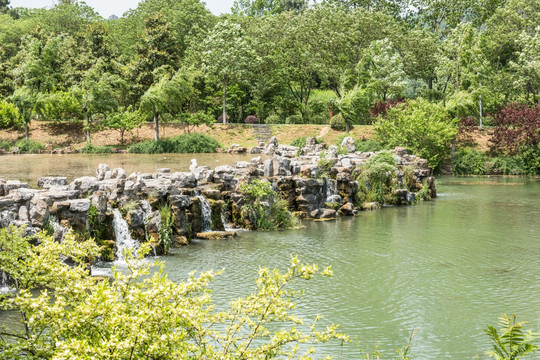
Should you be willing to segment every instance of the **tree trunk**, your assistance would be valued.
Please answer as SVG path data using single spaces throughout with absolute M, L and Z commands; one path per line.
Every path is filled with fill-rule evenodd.
M 155 134 L 155 140 L 156 142 L 159 141 L 159 114 L 156 112 L 154 112 L 154 116 Z
M 345 122 L 346 124 L 346 133 L 349 133 L 351 128 L 350 122 L 346 120 Z
M 25 123 L 25 134 L 26 142 L 30 141 L 29 140 L 29 127 L 28 123 Z
M 223 124 L 227 124 L 226 111 L 226 82 L 224 82 L 223 85 L 223 108 L 222 110 Z
M 91 143 L 90 134 L 90 123 L 89 119 L 88 114 L 85 113 L 85 117 L 86 129 L 85 128 L 87 144 L 89 144 Z

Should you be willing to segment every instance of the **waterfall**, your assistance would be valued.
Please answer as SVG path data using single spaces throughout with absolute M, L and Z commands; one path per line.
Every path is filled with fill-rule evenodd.
M 0 294 L 4 294 L 10 292 L 11 288 L 10 287 L 10 283 L 8 274 L 0 270 Z
M 128 225 L 126 221 L 118 209 L 113 209 L 113 213 L 114 215 L 113 219 L 112 224 L 114 230 L 117 250 L 116 251 L 117 259 L 116 263 L 125 263 L 125 259 L 123 254 L 124 248 L 131 251 L 136 249 L 138 244 L 131 236 Z
M 326 201 L 332 200 L 332 197 L 338 195 L 339 195 L 337 188 L 337 182 L 336 180 L 327 178 L 326 181 L 326 192 L 325 197 L 326 195 Z
M 195 196 L 200 200 L 201 206 L 201 222 L 202 232 L 205 232 L 212 231 L 212 212 L 211 207 L 208 201 L 204 196 L 198 195 L 199 196 Z

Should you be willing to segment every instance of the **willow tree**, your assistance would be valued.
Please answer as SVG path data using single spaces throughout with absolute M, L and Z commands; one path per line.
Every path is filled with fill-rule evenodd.
M 223 109 L 222 113 L 223 117 L 223 122 L 226 123 L 226 101 L 227 87 L 231 84 L 237 82 L 241 82 L 247 78 L 258 62 L 258 58 L 252 47 L 241 26 L 227 21 L 223 21 L 216 24 L 214 28 L 202 44 L 202 61 L 205 71 L 209 74 L 216 77 L 221 83 L 223 91 Z

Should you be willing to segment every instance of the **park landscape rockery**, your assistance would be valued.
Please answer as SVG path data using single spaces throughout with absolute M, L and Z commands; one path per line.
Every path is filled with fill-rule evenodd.
M 357 171 L 376 153 L 357 153 L 352 138 L 345 138 L 341 147 L 346 154 L 338 154 L 338 147 L 332 146 L 326 150 L 324 144 L 315 144 L 314 138 L 308 139 L 306 146 L 302 148 L 278 144 L 273 137 L 268 144 L 251 149 L 251 153 L 264 155 L 253 158 L 250 162 L 240 161 L 231 166 L 219 166 L 214 169 L 204 166 L 198 166 L 194 159 L 189 172 L 170 172 L 170 169 L 160 169 L 154 174 L 133 173 L 129 175 L 121 168 L 110 169 L 106 164 L 99 164 L 95 177 L 87 176 L 76 178 L 69 184 L 67 177 L 43 177 L 38 180 L 38 189 L 30 189 L 28 184 L 13 180 L 7 181 L 0 179 L 0 228 L 12 225 L 25 226 L 27 235 L 37 232 L 47 226 L 53 229 L 60 240 L 67 227 L 77 231 L 91 231 L 98 218 L 100 224 L 112 224 L 114 208 L 124 209 L 123 214 L 134 237 L 140 240 L 151 237 L 158 238 L 161 222 L 158 206 L 169 205 L 174 221 L 172 227 L 175 239 L 185 242 L 194 237 L 212 238 L 211 234 L 226 237 L 235 233 L 225 231 L 234 220 L 234 226 L 250 228 L 250 223 L 238 221 L 238 213 L 246 200 L 238 185 L 257 179 L 267 179 L 288 205 L 288 209 L 303 218 L 318 219 L 330 219 L 340 215 L 354 215 L 364 208 L 374 208 L 379 204 L 361 204 L 358 200 L 360 185 L 356 178 Z M 437 196 L 431 169 L 425 160 L 409 154 L 401 147 L 391 151 L 396 161 L 395 179 L 403 185 L 393 190 L 398 205 L 407 205 L 415 202 L 415 193 L 423 189 L 431 197 Z M 413 170 L 413 189 L 405 189 L 403 181 L 405 167 Z M 323 173 L 321 158 L 329 165 Z M 114 239 L 114 231 L 109 231 L 110 239 Z

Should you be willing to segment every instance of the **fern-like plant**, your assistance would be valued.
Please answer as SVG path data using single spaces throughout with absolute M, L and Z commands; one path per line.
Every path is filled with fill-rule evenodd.
M 501 327 L 500 334 L 494 326 L 488 326 L 485 331 L 492 341 L 493 350 L 487 352 L 490 358 L 492 357 L 498 360 L 516 360 L 521 359 L 530 354 L 534 354 L 538 347 L 532 343 L 539 336 L 529 330 L 525 331 L 524 326 L 528 322 L 516 322 L 516 315 L 509 316 L 504 314 L 499 317 L 499 323 Z

